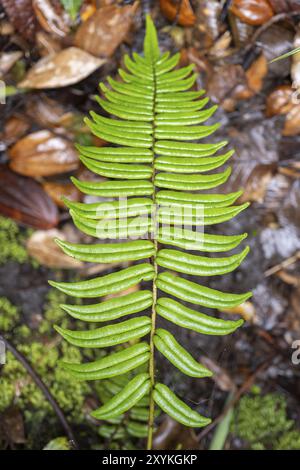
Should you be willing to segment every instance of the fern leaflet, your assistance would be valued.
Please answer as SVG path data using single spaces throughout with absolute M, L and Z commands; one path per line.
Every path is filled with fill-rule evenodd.
M 140 366 L 148 366 L 148 371 L 135 375 L 93 414 L 95 418 L 106 420 L 116 419 L 144 400 L 149 404 L 148 441 L 147 448 L 151 448 L 156 405 L 185 426 L 200 427 L 207 425 L 211 421 L 189 407 L 166 386 L 156 381 L 155 349 L 163 355 L 182 372 L 191 377 L 209 377 L 212 373 L 192 357 L 167 329 L 157 328 L 157 320 L 161 317 L 182 327 L 207 335 L 226 335 L 236 330 L 243 322 L 219 319 L 200 312 L 184 303 L 219 309 L 237 306 L 249 298 L 252 293 L 234 294 L 217 291 L 185 278 L 184 275 L 195 276 L 223 275 L 236 269 L 248 253 L 248 246 L 240 253 L 225 257 L 200 256 L 198 252 L 222 253 L 235 248 L 245 239 L 247 234 L 224 236 L 200 232 L 197 228 L 227 221 L 246 208 L 248 204 L 234 205 L 241 193 L 221 194 L 202 193 L 201 191 L 218 187 L 230 177 L 230 168 L 220 172 L 208 173 L 225 164 L 233 152 L 218 153 L 228 143 L 223 141 L 212 144 L 191 142 L 211 135 L 219 126 L 202 124 L 215 113 L 216 107 L 204 108 L 209 100 L 203 97 L 204 91 L 191 91 L 196 79 L 192 66 L 176 68 L 180 55 L 160 54 L 155 26 L 148 15 L 143 57 L 134 53 L 132 58 L 125 56 L 124 61 L 127 71 L 119 70 L 121 82 L 108 77 L 108 85 L 100 84 L 105 99 L 98 98 L 99 104 L 112 118 L 92 112 L 86 122 L 93 134 L 115 145 L 108 147 L 78 146 L 81 162 L 94 173 L 109 178 L 103 182 L 80 181 L 73 177 L 74 185 L 85 194 L 108 198 L 106 202 L 84 204 L 65 201 L 76 226 L 85 233 L 99 239 L 111 238 L 115 242 L 86 245 L 57 241 L 64 252 L 79 260 L 98 263 L 137 262 L 122 270 L 89 280 L 73 283 L 51 282 L 52 285 L 71 296 L 87 299 L 116 294 L 144 282 L 151 282 L 153 287 L 88 305 L 62 305 L 63 309 L 74 318 L 88 322 L 104 322 L 126 318 L 111 325 L 80 331 L 75 331 L 57 327 L 57 331 L 70 343 L 85 348 L 103 348 L 127 343 L 123 349 L 111 353 L 93 362 L 80 364 L 64 363 L 63 367 L 80 380 L 106 380 L 133 372 Z M 151 315 L 133 316 L 151 307 Z M 188 227 L 182 228 L 182 212 Z M 116 243 L 116 239 L 128 240 Z

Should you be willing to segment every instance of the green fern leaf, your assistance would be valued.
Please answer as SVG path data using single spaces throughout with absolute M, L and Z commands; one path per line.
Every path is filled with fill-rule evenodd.
M 85 204 L 65 200 L 75 224 L 80 230 L 103 242 L 88 245 L 56 240 L 66 254 L 82 261 L 100 263 L 126 262 L 133 263 L 127 268 L 89 280 L 71 283 L 49 282 L 55 287 L 70 296 L 86 299 L 116 295 L 141 283 L 150 283 L 152 287 L 85 305 L 62 305 L 63 309 L 73 318 L 89 323 L 111 322 L 127 316 L 125 320 L 101 327 L 77 331 L 56 327 L 57 331 L 71 344 L 85 348 L 103 348 L 124 344 L 123 348 L 108 354 L 93 362 L 80 364 L 66 363 L 61 364 L 77 380 L 101 380 L 102 407 L 93 412 L 93 416 L 108 423 L 101 427 L 101 435 L 110 436 L 116 432 L 121 439 L 124 429 L 115 428 L 129 412 L 128 432 L 133 436 L 148 436 L 147 448 L 151 448 L 156 405 L 184 425 L 194 427 L 206 426 L 210 420 L 189 407 L 166 386 L 156 381 L 156 351 L 160 352 L 175 367 L 190 377 L 208 377 L 213 374 L 195 359 L 167 330 L 156 327 L 161 317 L 179 326 L 206 335 L 226 335 L 234 332 L 244 321 L 223 320 L 200 312 L 191 305 L 220 309 L 235 307 L 249 298 L 252 293 L 236 294 L 215 290 L 198 283 L 195 277 L 220 276 L 231 272 L 239 266 L 249 251 L 248 247 L 228 256 L 204 256 L 203 253 L 223 253 L 237 248 L 247 235 L 214 235 L 197 229 L 230 220 L 246 208 L 249 204 L 235 205 L 242 191 L 226 194 L 200 192 L 223 185 L 230 176 L 231 169 L 219 170 L 232 157 L 232 150 L 219 153 L 227 144 L 225 140 L 211 144 L 198 141 L 213 134 L 220 124 L 208 125 L 203 123 L 215 113 L 216 105 L 206 109 L 208 98 L 203 98 L 204 91 L 190 90 L 197 80 L 192 66 L 176 69 L 180 56 L 160 53 L 156 31 L 151 18 L 147 15 L 144 55 L 125 56 L 124 63 L 127 70 L 119 70 L 121 81 L 108 77 L 107 84 L 99 84 L 103 96 L 97 98 L 99 105 L 110 117 L 91 112 L 85 121 L 93 134 L 113 144 L 109 147 L 77 146 L 81 161 L 90 171 L 107 179 L 106 181 L 83 181 L 72 178 L 74 185 L 85 194 L 101 197 L 102 201 Z M 147 372 L 138 372 L 140 366 L 146 367 Z M 142 316 L 132 316 L 142 311 Z M 103 243 L 106 238 L 112 243 Z M 186 275 L 196 280 L 186 279 Z

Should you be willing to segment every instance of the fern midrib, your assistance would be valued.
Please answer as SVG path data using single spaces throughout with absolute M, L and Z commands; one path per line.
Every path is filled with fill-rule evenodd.
M 155 182 L 156 171 L 155 166 L 155 153 L 154 149 L 155 145 L 155 127 L 156 105 L 156 89 L 157 85 L 156 80 L 156 70 L 155 63 L 153 60 L 152 65 L 154 81 L 153 106 L 152 110 L 153 114 L 152 129 L 152 146 L 151 148 L 153 157 L 152 162 L 152 173 L 153 195 L 152 199 L 153 203 L 153 213 L 151 213 L 153 225 L 152 233 L 155 252 L 152 258 L 152 262 L 154 270 L 154 275 L 152 287 L 153 301 L 152 305 L 151 320 L 150 343 L 150 348 L 149 371 L 151 385 L 150 394 L 149 415 L 148 428 L 147 449 L 152 450 L 154 424 L 155 404 L 153 396 L 155 384 L 155 353 L 154 338 L 156 327 L 156 314 L 157 292 L 156 280 L 158 273 L 158 266 L 156 261 L 158 250 L 158 244 L 156 235 L 157 225 L 156 189 Z

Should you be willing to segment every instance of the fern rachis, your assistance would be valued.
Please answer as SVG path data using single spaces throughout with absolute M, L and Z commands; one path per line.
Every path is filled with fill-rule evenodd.
M 108 78 L 109 87 L 101 83 L 101 88 L 105 98 L 98 98 L 100 107 L 115 118 L 103 117 L 93 112 L 86 122 L 95 135 L 118 146 L 108 147 L 78 147 L 82 162 L 93 172 L 111 179 L 103 182 L 84 182 L 73 178 L 74 183 L 83 193 L 115 199 L 107 202 L 85 204 L 66 201 L 75 225 L 86 234 L 99 238 L 127 238 L 128 241 L 87 245 L 81 245 L 57 241 L 64 252 L 82 261 L 105 263 L 120 261 L 139 262 L 119 271 L 78 283 L 50 283 L 68 295 L 87 299 L 116 294 L 145 281 L 152 282 L 152 289 L 145 289 L 89 305 L 62 305 L 65 311 L 78 320 L 98 323 L 127 318 L 109 325 L 78 332 L 57 327 L 57 331 L 70 343 L 84 348 L 104 348 L 130 342 L 125 347 L 89 363 L 79 364 L 63 363 L 63 367 L 80 380 L 94 380 L 107 379 L 134 372 L 139 366 L 148 365 L 148 372 L 138 373 L 99 409 L 92 413 L 98 419 L 115 419 L 149 396 L 148 448 L 152 447 L 155 405 L 186 426 L 199 427 L 207 425 L 210 421 L 189 407 L 166 386 L 157 382 L 155 374 L 155 351 L 157 350 L 182 372 L 191 377 L 209 377 L 212 373 L 192 357 L 166 329 L 156 327 L 159 317 L 202 334 L 225 335 L 234 332 L 243 322 L 218 319 L 193 309 L 184 303 L 219 309 L 233 307 L 250 298 L 251 293 L 239 294 L 224 293 L 201 285 L 183 277 L 221 275 L 231 272 L 238 267 L 248 252 L 248 247 L 239 253 L 229 256 L 214 257 L 200 256 L 198 252 L 222 253 L 236 248 L 245 238 L 246 234 L 225 236 L 203 233 L 179 226 L 177 217 L 180 211 L 189 211 L 184 220 L 193 227 L 211 225 L 229 220 L 243 210 L 247 205 L 233 205 L 241 193 L 221 194 L 206 194 L 198 191 L 214 188 L 224 183 L 230 175 L 230 169 L 216 173 L 205 173 L 221 167 L 231 157 L 232 151 L 216 155 L 228 142 L 209 144 L 189 142 L 211 135 L 219 125 L 202 125 L 214 113 L 216 106 L 205 109 L 208 99 L 202 97 L 203 91 L 188 91 L 196 81 L 191 66 L 175 69 L 180 55 L 160 54 L 155 27 L 148 16 L 143 57 L 133 53 L 133 59 L 126 56 L 124 60 L 127 71 L 119 70 L 123 82 Z M 151 307 L 151 314 L 134 315 Z M 128 197 L 125 203 L 116 198 Z M 201 206 L 201 218 L 197 212 Z

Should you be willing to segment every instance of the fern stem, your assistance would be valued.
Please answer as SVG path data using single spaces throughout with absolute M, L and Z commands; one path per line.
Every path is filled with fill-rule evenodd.
M 155 164 L 155 155 L 154 148 L 155 142 L 154 133 L 155 129 L 156 85 L 156 80 L 155 67 L 153 64 L 154 84 L 153 118 L 152 127 L 153 127 L 152 148 L 153 155 L 152 166 L 153 170 L 152 177 L 152 183 L 154 188 L 153 197 L 153 204 L 154 210 L 151 215 L 152 217 L 153 229 L 152 227 L 153 240 L 155 251 L 152 261 L 155 273 L 152 287 L 153 299 L 151 317 L 150 347 L 149 372 L 151 384 L 150 396 L 147 443 L 147 450 L 151 450 L 153 445 L 154 416 L 155 412 L 155 404 L 153 396 L 155 384 L 155 355 L 154 338 L 156 326 L 156 312 L 157 292 L 156 281 L 158 273 L 158 267 L 156 260 L 158 249 L 158 243 L 156 238 L 157 234 L 157 219 L 156 196 L 155 180 L 156 172 L 154 162 Z
M 152 324 L 151 328 L 150 337 L 150 349 L 149 372 L 151 384 L 150 399 L 149 412 L 148 429 L 147 450 L 152 450 L 153 437 L 154 419 L 155 405 L 153 397 L 154 388 L 155 384 L 155 372 L 154 341 L 153 341 L 155 333 L 156 325 L 156 307 L 157 295 L 156 278 L 158 273 L 158 269 L 157 264 L 155 261 L 155 255 L 154 257 L 153 264 L 155 271 L 155 276 L 153 282 L 153 299 L 151 319 Z M 155 253 L 157 253 L 158 243 L 154 239 Z

